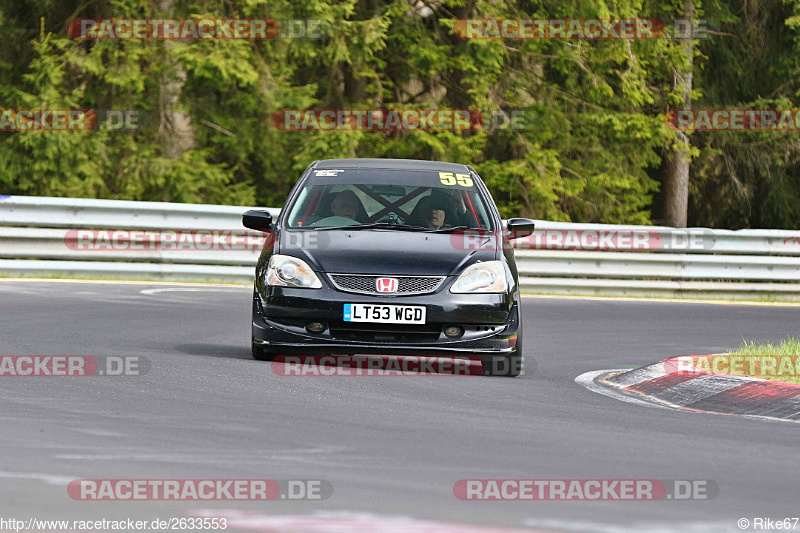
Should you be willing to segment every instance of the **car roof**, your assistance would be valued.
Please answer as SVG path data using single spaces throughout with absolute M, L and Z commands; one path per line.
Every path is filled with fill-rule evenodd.
M 357 169 L 415 170 L 446 171 L 468 173 L 470 169 L 467 165 L 445 162 L 404 159 L 362 158 L 349 158 L 345 159 L 331 159 L 316 161 L 309 168 L 322 169 L 334 169 L 338 168 Z

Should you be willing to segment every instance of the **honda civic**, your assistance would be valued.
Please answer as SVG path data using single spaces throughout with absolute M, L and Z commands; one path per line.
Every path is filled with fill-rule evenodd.
M 442 162 L 388 159 L 334 159 L 313 162 L 298 180 L 276 222 L 267 211 L 251 210 L 242 215 L 244 227 L 265 232 L 267 238 L 256 267 L 252 321 L 252 353 L 256 360 L 272 360 L 280 354 L 383 355 L 414 355 L 480 360 L 486 375 L 519 376 L 523 365 L 520 289 L 511 240 L 531 234 L 535 222 L 521 217 L 503 222 L 485 184 L 471 166 Z

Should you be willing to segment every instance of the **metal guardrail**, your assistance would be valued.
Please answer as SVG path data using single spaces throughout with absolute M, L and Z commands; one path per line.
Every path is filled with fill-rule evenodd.
M 39 197 L 0 196 L 0 276 L 56 276 L 233 282 L 250 283 L 264 237 L 259 233 L 246 231 L 241 225 L 241 215 L 248 207 Z M 699 228 L 681 229 L 661 227 L 562 223 L 537 220 L 537 231 L 532 237 L 516 241 L 516 255 L 523 289 L 527 292 L 568 294 L 737 298 L 743 296 L 800 300 L 800 231 L 767 230 L 711 230 Z M 114 238 L 114 230 L 143 230 L 139 235 L 164 236 L 165 230 L 180 233 L 182 229 L 196 234 L 206 230 L 218 235 L 232 230 L 250 241 L 236 249 L 214 246 L 210 249 L 133 246 L 80 248 L 78 230 L 108 230 L 107 238 Z M 267 208 L 276 217 L 280 209 Z
M 241 215 L 247 207 L 213 205 L 85 199 L 17 196 L 0 196 L 0 226 L 20 226 L 58 228 L 158 229 L 241 229 Z M 261 208 L 267 209 L 275 216 L 281 209 Z

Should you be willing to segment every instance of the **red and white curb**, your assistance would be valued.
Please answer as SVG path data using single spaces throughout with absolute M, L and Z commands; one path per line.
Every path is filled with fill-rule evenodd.
M 675 357 L 633 370 L 604 370 L 585 373 L 575 379 L 576 383 L 580 384 L 595 392 L 633 403 L 702 412 L 745 416 L 796 422 L 800 422 L 800 385 L 696 370 L 683 370 L 681 364 L 675 364 Z

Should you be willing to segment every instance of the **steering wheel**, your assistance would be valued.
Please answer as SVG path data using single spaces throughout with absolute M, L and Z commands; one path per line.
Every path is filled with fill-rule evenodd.
M 404 219 L 399 216 L 396 212 L 392 211 L 381 217 L 374 222 L 379 223 L 388 223 L 394 225 L 404 224 Z
M 360 224 L 360 222 L 354 219 L 348 217 L 336 216 L 330 216 L 322 219 L 318 220 L 311 225 L 311 227 L 328 226 L 342 226 Z

